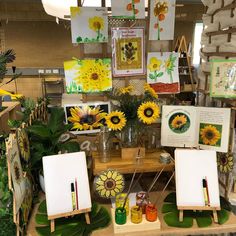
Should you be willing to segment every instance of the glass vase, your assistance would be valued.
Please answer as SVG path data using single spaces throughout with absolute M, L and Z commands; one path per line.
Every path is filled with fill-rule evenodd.
M 122 147 L 126 148 L 137 147 L 138 145 L 138 129 L 136 123 L 137 122 L 135 122 L 129 121 L 131 122 L 127 122 L 126 126 L 122 129 L 121 133 L 121 137 Z
M 111 155 L 110 157 L 111 151 L 111 146 L 110 133 L 108 127 L 104 126 L 105 127 L 101 127 L 99 135 L 99 140 L 98 149 L 100 160 L 100 162 L 104 162 L 102 163 L 109 162 L 111 159 Z

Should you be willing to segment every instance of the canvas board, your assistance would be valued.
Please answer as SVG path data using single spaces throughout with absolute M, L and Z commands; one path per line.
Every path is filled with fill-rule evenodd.
M 43 157 L 43 167 L 45 186 L 46 199 L 47 209 L 48 216 L 53 216 L 55 215 L 68 213 L 73 211 L 72 203 L 71 184 L 75 182 L 75 178 L 77 179 L 79 211 L 80 210 L 91 208 L 91 200 L 87 169 L 86 159 L 85 152 L 77 152 L 73 153 L 64 154 L 48 156 Z
M 213 207 L 220 207 L 220 201 L 218 177 L 217 166 L 216 151 L 208 150 L 197 150 L 175 149 L 175 159 L 176 181 L 176 187 L 177 207 L 186 207 L 190 206 L 197 207 L 201 207 L 205 206 L 203 189 L 202 185 L 202 181 L 206 176 L 208 185 L 209 192 L 210 206 Z

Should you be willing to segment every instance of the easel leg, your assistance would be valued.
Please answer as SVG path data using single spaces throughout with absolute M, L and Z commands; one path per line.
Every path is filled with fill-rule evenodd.
M 213 210 L 213 218 L 215 223 L 218 223 L 218 218 L 217 211 L 215 210 Z
M 87 225 L 88 224 L 90 224 L 90 218 L 88 213 L 85 213 L 85 217 Z
M 52 220 L 50 221 L 51 233 L 55 231 L 55 220 Z
M 179 221 L 182 222 L 183 220 L 183 210 L 180 210 L 179 213 Z

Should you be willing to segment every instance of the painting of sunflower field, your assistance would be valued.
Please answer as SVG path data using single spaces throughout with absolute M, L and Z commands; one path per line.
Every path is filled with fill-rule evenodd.
M 105 123 L 105 119 L 106 115 L 110 112 L 110 103 L 108 102 L 96 102 L 92 103 L 70 104 L 64 106 L 66 118 L 66 123 L 71 124 L 72 124 L 71 131 L 71 132 L 75 134 L 88 133 L 93 133 L 98 132 L 100 131 L 100 127 L 104 125 Z
M 190 125 L 190 118 L 185 113 L 177 112 L 170 116 L 168 124 L 169 124 L 169 128 L 175 133 L 182 134 L 180 133 L 184 133 L 189 129 Z
M 69 61 L 64 62 L 65 77 L 66 83 L 66 91 L 68 94 L 75 93 L 94 93 L 99 92 L 110 91 L 112 88 L 111 62 L 111 58 L 105 58 L 103 59 L 88 59 L 82 60 L 76 59 Z
M 71 25 L 72 43 L 92 43 L 107 42 L 108 40 L 108 19 L 107 8 L 103 7 L 98 8 L 94 7 L 71 7 Z
M 199 140 L 199 144 L 205 145 L 214 146 L 220 147 L 221 146 L 222 134 L 222 125 L 216 124 L 214 124 L 200 123 Z

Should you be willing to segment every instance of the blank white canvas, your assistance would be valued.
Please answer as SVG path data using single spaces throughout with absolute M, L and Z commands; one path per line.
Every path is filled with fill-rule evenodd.
M 73 153 L 48 156 L 43 157 L 43 164 L 45 187 L 46 199 L 48 216 L 66 213 L 73 211 L 72 203 L 71 186 L 71 182 L 75 183 L 75 178 L 77 178 L 79 210 L 91 208 L 91 200 L 87 169 L 86 159 L 85 152 L 77 152 Z
M 177 206 L 181 207 L 186 206 L 205 206 L 203 193 L 202 180 L 207 177 L 208 188 L 209 192 L 210 206 L 213 207 L 218 207 L 220 206 L 218 177 L 217 166 L 216 151 L 210 150 L 193 150 L 177 149 L 175 152 L 175 159 L 176 181 L 176 188 Z

